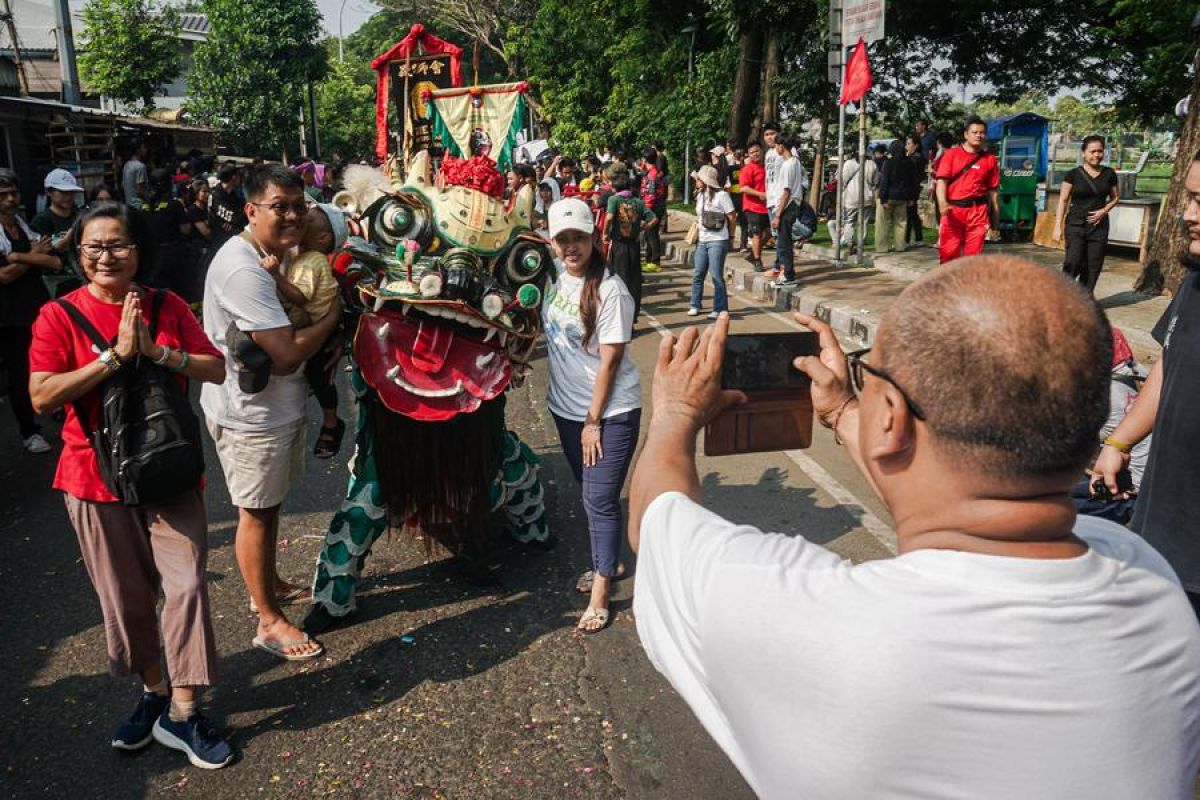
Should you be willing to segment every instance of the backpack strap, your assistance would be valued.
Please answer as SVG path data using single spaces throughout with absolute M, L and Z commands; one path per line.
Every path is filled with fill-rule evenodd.
M 947 180 L 946 187 L 948 191 L 950 186 L 960 178 L 986 155 L 986 151 L 981 150 L 975 153 L 975 157 L 962 168 L 954 175 Z
M 159 316 L 165 297 L 165 292 L 161 290 L 146 290 L 151 293 L 150 300 L 150 316 L 148 328 L 152 344 L 157 334 L 157 328 Z
M 115 343 L 115 339 L 112 341 L 106 340 L 76 306 L 64 298 L 59 298 L 54 301 L 62 307 L 67 314 L 75 323 L 93 342 L 101 350 L 110 349 Z

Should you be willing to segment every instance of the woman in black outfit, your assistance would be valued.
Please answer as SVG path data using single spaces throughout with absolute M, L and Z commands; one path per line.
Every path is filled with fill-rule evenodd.
M 923 246 L 923 225 L 919 211 L 919 204 L 921 192 L 925 185 L 928 168 L 928 161 L 922 153 L 921 139 L 915 134 L 909 134 L 905 141 L 905 152 L 907 157 L 913 164 L 915 168 L 917 179 L 912 197 L 907 208 L 907 226 L 905 236 L 905 244 L 912 240 L 919 245 Z
M 1105 138 L 1093 134 L 1082 141 L 1083 163 L 1063 176 L 1053 233 L 1054 242 L 1066 238 L 1063 272 L 1093 292 L 1102 269 L 1109 230 L 1108 214 L 1120 200 L 1117 176 L 1114 170 L 1101 164 L 1105 153 Z

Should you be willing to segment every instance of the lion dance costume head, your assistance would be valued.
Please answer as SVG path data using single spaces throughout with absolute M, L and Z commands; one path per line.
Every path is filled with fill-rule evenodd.
M 354 609 L 354 588 L 372 544 L 387 527 L 422 532 L 460 556 L 475 557 L 499 522 L 518 541 L 549 544 L 536 456 L 505 426 L 505 392 L 522 384 L 539 331 L 542 288 L 553 259 L 544 241 L 531 231 L 533 190 L 526 186 L 505 204 L 502 177 L 483 147 L 468 159 L 446 158 L 435 177 L 427 150 L 414 155 L 404 181 L 368 167 L 349 167 L 335 204 L 355 217 L 355 232 L 335 261 L 335 269 L 354 325 L 352 382 L 360 403 L 355 456 L 347 498 L 332 521 L 317 566 L 313 600 L 335 618 Z

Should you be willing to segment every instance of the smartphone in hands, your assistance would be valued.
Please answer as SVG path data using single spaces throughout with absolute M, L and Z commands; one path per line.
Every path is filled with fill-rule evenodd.
M 808 377 L 792 365 L 797 356 L 820 354 L 818 335 L 811 332 L 732 334 L 727 339 L 722 370 L 722 388 L 744 391 L 747 403 L 726 409 L 705 428 L 704 453 L 710 456 L 808 448 L 811 444 L 813 413 Z

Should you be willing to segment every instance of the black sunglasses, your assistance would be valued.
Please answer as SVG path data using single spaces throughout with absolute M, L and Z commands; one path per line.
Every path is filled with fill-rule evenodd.
M 864 387 L 864 372 L 872 375 L 888 382 L 900 393 L 914 417 L 922 421 L 928 420 L 922 409 L 911 397 L 906 390 L 899 385 L 894 378 L 881 368 L 875 367 L 865 362 L 865 357 L 870 353 L 871 347 L 859 350 L 846 354 L 849 371 L 852 386 L 857 394 L 862 394 Z

